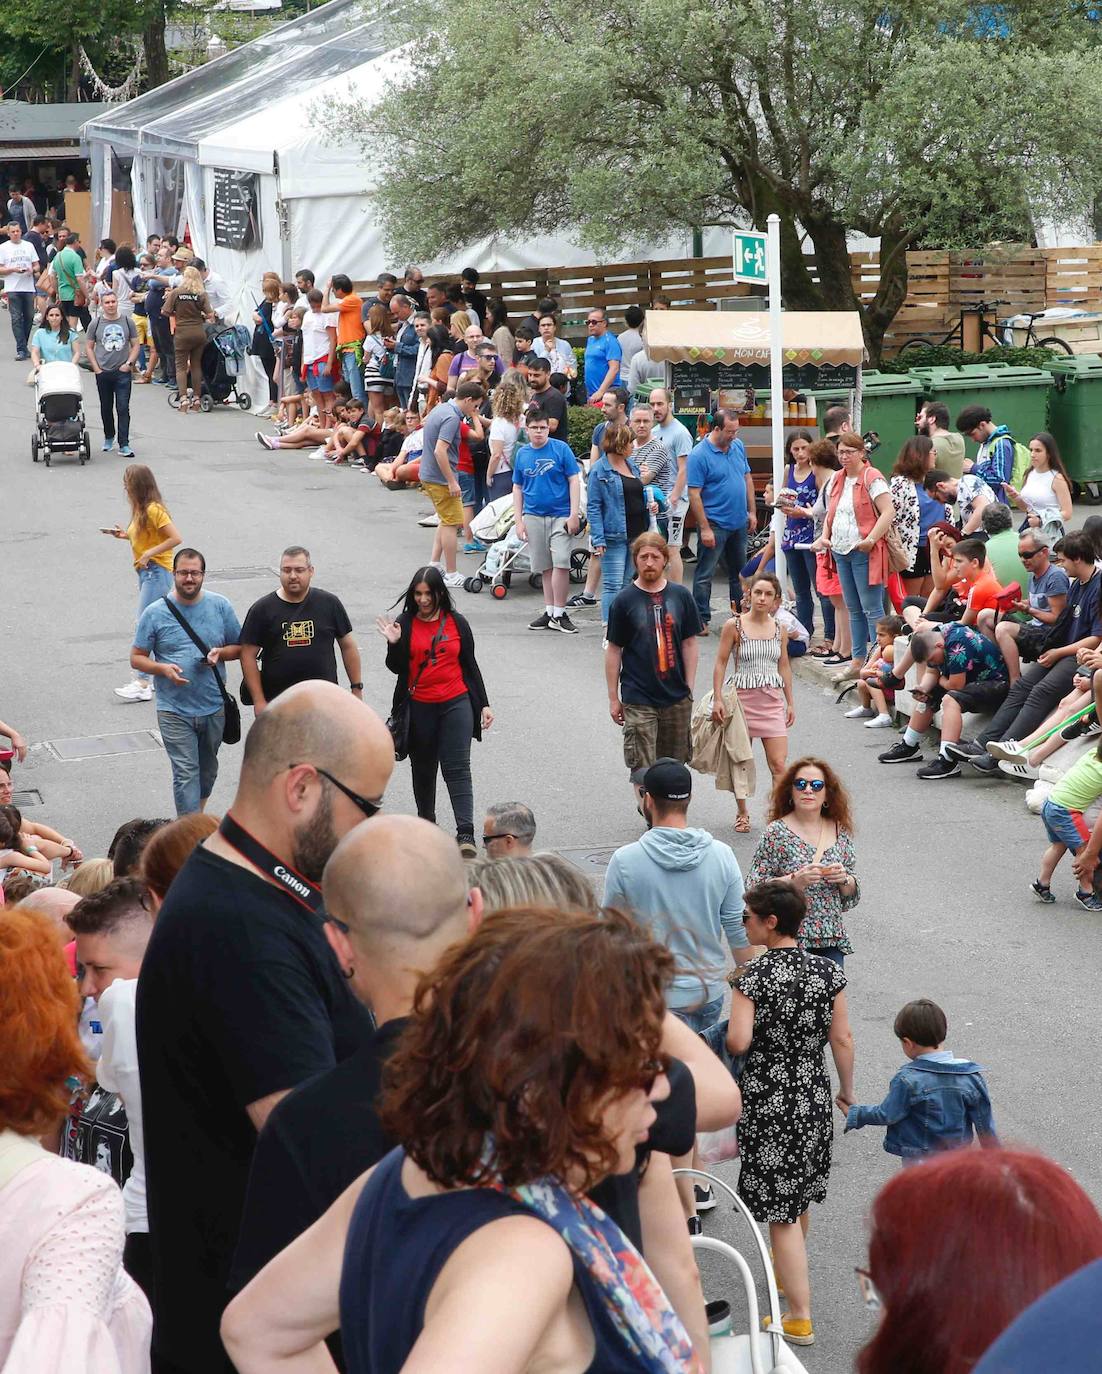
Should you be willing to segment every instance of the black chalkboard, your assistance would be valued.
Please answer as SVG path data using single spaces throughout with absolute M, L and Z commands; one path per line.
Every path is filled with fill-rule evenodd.
M 672 364 L 672 383 L 674 390 L 694 390 L 706 385 L 711 391 L 740 389 L 750 385 L 756 390 L 768 389 L 770 384 L 770 369 L 768 364 L 711 364 L 679 361 Z M 784 387 L 810 389 L 853 386 L 856 382 L 857 368 L 846 364 L 799 365 L 790 363 L 784 365 L 782 372 Z
M 217 246 L 244 251 L 262 246 L 259 211 L 259 174 L 215 168 L 214 173 L 214 241 Z

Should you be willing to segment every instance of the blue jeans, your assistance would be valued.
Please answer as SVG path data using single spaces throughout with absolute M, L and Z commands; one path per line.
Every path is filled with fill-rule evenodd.
M 814 604 L 813 591 L 815 586 L 816 568 L 816 556 L 814 551 L 794 549 L 785 550 L 789 576 L 796 595 L 796 617 L 809 632 L 813 632 Z
M 747 528 L 727 530 L 713 524 L 711 528 L 715 537 L 715 545 L 709 549 L 702 541 L 698 541 L 698 560 L 694 571 L 693 586 L 693 596 L 703 623 L 707 625 L 711 618 L 711 590 L 713 575 L 720 556 L 725 555 L 729 582 L 729 601 L 737 606 L 741 600 L 741 589 L 739 574 L 746 561 L 747 539 Z
M 362 402 L 366 408 L 367 402 L 362 363 L 358 365 L 355 352 L 346 350 L 339 355 L 343 377 L 350 387 L 353 399 Z
M 844 969 L 844 956 L 838 947 L 814 947 L 806 950 L 810 954 L 828 959 L 837 965 L 840 969 Z
M 33 324 L 35 292 L 18 291 L 9 293 L 7 297 L 12 328 L 17 354 L 23 357 L 28 356 L 28 342 Z
M 137 615 L 139 620 L 145 609 L 155 601 L 162 598 L 173 588 L 173 578 L 171 573 L 158 563 L 151 563 L 145 568 L 136 570 L 139 586 L 139 597 Z M 148 683 L 151 679 L 147 673 L 136 673 L 137 680 Z
M 605 547 L 604 553 L 601 558 L 601 617 L 603 624 L 607 625 L 612 602 L 624 585 L 628 565 L 629 547 L 626 541 L 610 541 Z
M 722 1012 L 723 998 L 720 996 L 709 1001 L 698 1007 L 681 1009 L 670 1008 L 674 1015 L 698 1035 L 707 1031 L 719 1021 Z
M 130 417 L 129 407 L 132 385 L 132 374 L 128 372 L 104 370 L 96 374 L 96 384 L 99 397 L 102 423 L 105 440 L 113 440 L 116 435 L 115 413 L 117 412 L 117 429 L 120 448 L 128 446 Z
M 884 587 L 880 585 L 870 586 L 868 579 L 869 555 L 856 549 L 848 553 L 834 555 L 845 603 L 850 615 L 852 642 L 851 656 L 853 660 L 864 660 L 870 645 L 876 642 L 876 622 L 884 613 Z
M 158 726 L 172 770 L 174 800 L 177 817 L 199 811 L 200 802 L 210 796 L 218 774 L 217 755 L 224 729 L 224 709 L 220 707 L 215 713 L 205 716 L 184 716 L 172 712 L 157 710 Z

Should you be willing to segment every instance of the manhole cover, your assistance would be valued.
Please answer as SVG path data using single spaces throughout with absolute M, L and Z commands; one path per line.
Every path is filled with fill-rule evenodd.
M 152 731 L 140 731 L 131 733 L 118 733 L 87 737 L 78 737 L 48 742 L 48 746 L 57 758 L 64 761 L 75 761 L 89 758 L 157 750 L 162 747 L 158 736 Z
M 589 873 L 603 873 L 607 867 L 612 855 L 619 846 L 561 849 L 557 851 L 562 857 L 583 871 Z
M 207 580 L 231 581 L 268 579 L 274 577 L 278 579 L 279 573 L 277 569 L 264 566 L 232 568 L 212 570 L 207 573 Z
M 12 804 L 18 809 L 23 810 L 29 807 L 42 805 L 42 795 L 36 788 L 14 792 Z

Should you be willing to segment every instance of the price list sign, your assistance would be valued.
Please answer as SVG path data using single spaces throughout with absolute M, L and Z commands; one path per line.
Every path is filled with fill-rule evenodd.
M 240 251 L 247 251 L 261 246 L 259 208 L 259 174 L 215 168 L 214 173 L 214 242 L 218 246 Z

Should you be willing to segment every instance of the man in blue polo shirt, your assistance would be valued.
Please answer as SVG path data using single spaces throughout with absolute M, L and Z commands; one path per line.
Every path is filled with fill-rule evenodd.
M 746 560 L 747 534 L 757 527 L 753 481 L 744 445 L 738 437 L 739 421 L 736 411 L 721 408 L 714 413 L 710 434 L 693 447 L 687 461 L 687 482 L 690 508 L 695 516 L 700 536 L 699 556 L 693 579 L 693 595 L 703 623 L 703 633 L 708 634 L 711 615 L 710 597 L 713 573 L 721 553 L 725 556 L 728 571 L 730 599 L 733 608 L 738 606 L 741 594 L 739 575 Z
M 608 330 L 606 312 L 602 306 L 594 306 L 587 313 L 587 338 L 584 367 L 584 381 L 589 404 L 599 406 L 608 389 L 617 383 L 622 363 L 622 349 L 617 339 Z
M 550 437 L 548 413 L 539 407 L 529 413 L 526 426 L 529 442 L 515 453 L 513 465 L 513 496 L 516 534 L 527 541 L 531 572 L 542 575 L 546 609 L 527 628 L 534 630 L 553 630 L 570 634 L 578 633 L 565 610 L 570 568 L 571 542 L 580 529 L 581 469 L 568 444 Z

